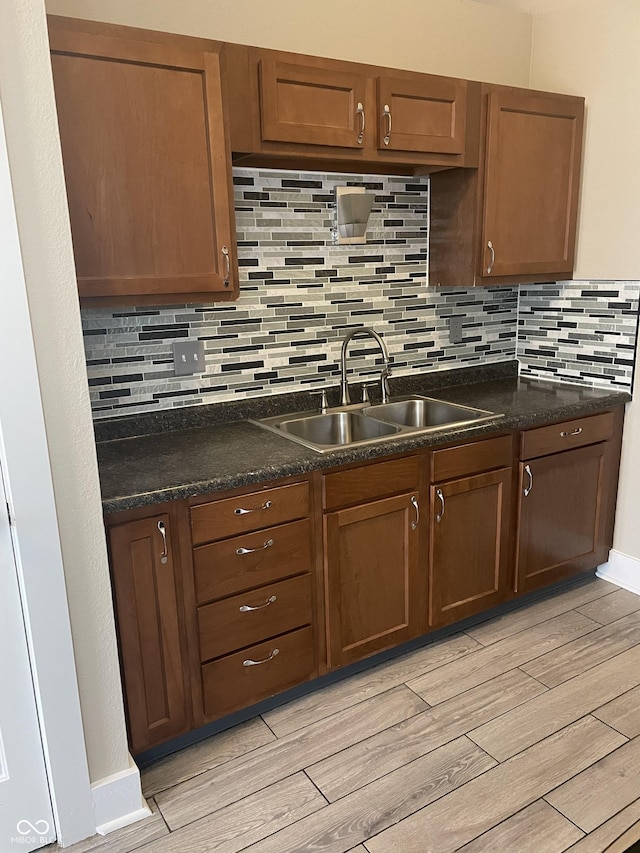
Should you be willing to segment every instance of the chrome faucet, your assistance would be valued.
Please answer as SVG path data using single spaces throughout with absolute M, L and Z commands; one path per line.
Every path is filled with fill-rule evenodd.
M 380 378 L 381 384 L 382 403 L 386 403 L 389 399 L 388 379 L 391 374 L 391 363 L 389 354 L 385 343 L 378 333 L 369 327 L 358 327 L 347 332 L 343 340 L 341 354 L 341 405 L 345 406 L 350 404 L 349 392 L 347 374 L 347 350 L 350 340 L 357 335 L 366 335 L 373 338 L 379 346 L 383 359 L 383 365 Z

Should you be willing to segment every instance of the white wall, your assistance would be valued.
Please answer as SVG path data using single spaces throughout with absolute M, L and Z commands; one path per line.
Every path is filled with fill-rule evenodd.
M 142 0 L 47 0 L 47 10 L 52 13 L 248 44 L 453 76 L 524 86 L 528 85 L 531 36 L 531 17 L 516 11 L 492 7 L 470 0 L 325 0 L 321 3 L 300 0 Z
M 576 279 L 640 280 L 640 170 L 638 166 L 640 147 L 640 110 L 637 105 L 640 86 L 640 4 L 635 0 L 582 0 L 569 7 L 534 16 L 531 83 L 534 87 L 584 95 L 587 101 L 586 137 L 578 237 Z M 639 488 L 640 478 L 640 372 L 636 371 L 635 400 L 627 409 L 614 543 L 614 549 L 640 560 Z
M 65 191 L 48 51 L 43 0 L 2 0 L 0 7 L 0 88 L 9 160 L 36 357 L 66 583 L 90 777 L 92 782 L 129 768 L 128 755 L 100 498 Z M 3 371 L 12 371 L 11 363 L 3 363 Z M 38 570 L 48 571 L 43 561 Z

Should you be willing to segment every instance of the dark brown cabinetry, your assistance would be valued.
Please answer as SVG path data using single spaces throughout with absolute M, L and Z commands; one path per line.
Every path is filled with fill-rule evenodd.
M 138 753 L 191 729 L 190 703 L 188 699 L 188 669 L 182 629 L 184 609 L 180 595 L 180 566 L 174 539 L 174 522 L 167 512 L 111 526 L 108 531 L 121 660 L 131 749 Z
M 481 165 L 478 171 L 456 170 L 434 174 L 431 181 L 430 284 L 463 286 L 530 281 L 549 281 L 572 277 L 578 202 L 584 106 L 583 98 L 486 85 L 482 89 L 482 140 Z
M 421 632 L 425 583 L 420 582 L 420 511 L 418 457 L 408 457 L 394 462 L 384 462 L 327 475 L 325 479 L 325 504 L 329 509 L 341 502 L 347 506 L 325 514 L 324 524 L 325 546 L 325 573 L 329 666 L 333 668 L 353 662 L 373 653 L 409 640 Z
M 237 263 L 229 146 L 223 102 L 219 43 L 60 17 L 48 17 L 53 72 L 79 292 L 85 304 L 134 304 L 228 299 L 237 297 Z
M 611 539 L 619 454 L 619 432 L 613 412 L 524 432 L 521 439 L 521 460 L 519 464 L 519 504 L 517 532 L 516 592 L 525 592 L 581 572 L 607 560 Z
M 131 748 L 136 753 L 336 669 L 488 609 L 514 597 L 590 569 L 605 561 L 612 541 L 623 412 L 622 408 L 576 419 L 449 446 L 414 451 L 406 455 L 219 494 L 217 499 L 195 498 L 108 516 L 107 524 Z
M 203 721 L 216 718 L 275 694 L 317 675 L 318 669 L 314 638 L 315 611 L 312 560 L 309 483 L 305 481 L 265 489 L 192 506 L 191 519 L 199 669 L 203 694 Z
M 429 619 L 432 626 L 441 626 L 475 614 L 498 604 L 506 598 L 508 579 L 511 506 L 512 453 L 510 437 L 503 437 L 434 452 L 432 464 L 436 480 L 430 491 L 429 594 Z
M 237 162 L 247 165 L 295 165 L 301 160 L 318 167 L 347 170 L 406 172 L 408 167 L 477 165 L 477 102 L 480 86 L 463 80 L 236 45 L 226 44 L 225 55 L 230 108 L 231 144 Z M 467 119 L 470 101 L 472 105 L 472 133 L 468 135 Z

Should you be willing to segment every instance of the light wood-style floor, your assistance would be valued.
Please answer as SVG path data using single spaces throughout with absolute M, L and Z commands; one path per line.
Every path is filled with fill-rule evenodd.
M 446 853 L 451 850 L 473 853 L 592 853 L 624 849 L 640 836 L 640 597 L 596 578 L 432 644 L 278 708 L 161 761 L 143 773 L 143 786 L 154 814 L 148 819 L 104 838 L 93 839 L 69 849 L 75 853 L 214 853 L 348 853 Z

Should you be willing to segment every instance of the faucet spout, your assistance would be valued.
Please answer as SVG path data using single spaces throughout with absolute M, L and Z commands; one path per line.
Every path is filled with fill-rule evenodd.
M 348 345 L 352 338 L 358 336 L 368 336 L 374 339 L 379 346 L 383 359 L 383 366 L 381 374 L 381 380 L 382 402 L 387 403 L 389 398 L 388 378 L 391 374 L 391 360 L 385 343 L 378 333 L 370 327 L 358 327 L 347 332 L 343 340 L 341 352 L 341 405 L 345 406 L 350 404 L 349 392 L 347 374 L 347 355 Z

